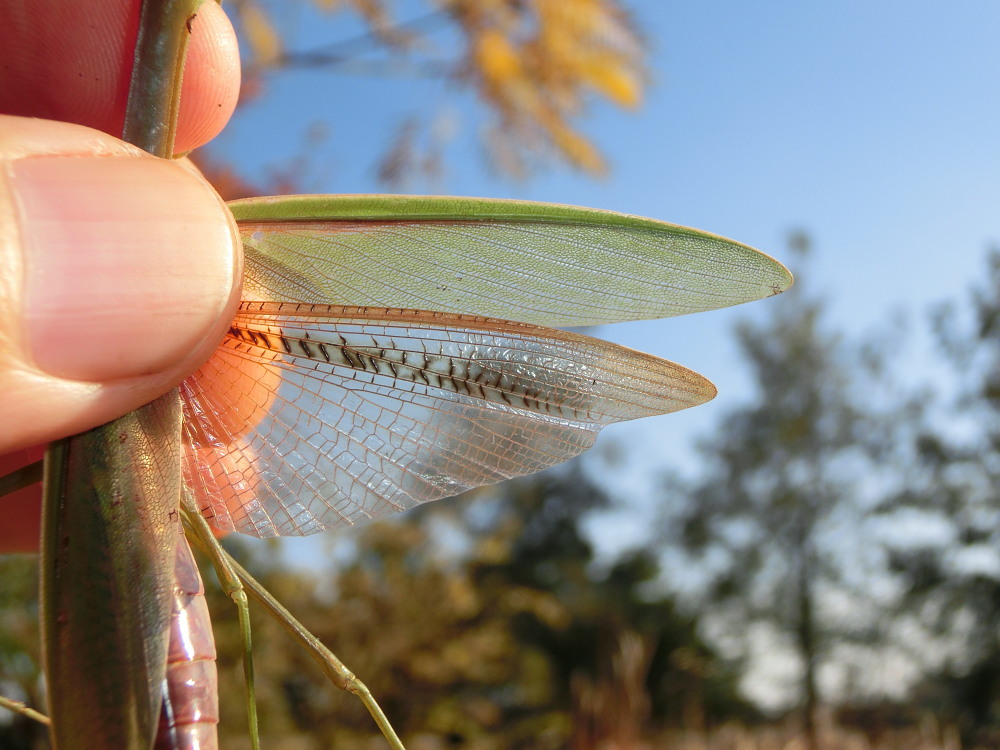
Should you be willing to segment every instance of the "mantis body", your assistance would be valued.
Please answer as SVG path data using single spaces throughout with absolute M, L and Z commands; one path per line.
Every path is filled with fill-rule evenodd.
M 132 449 L 136 454 L 124 461 L 168 482 L 184 481 L 198 509 L 215 528 L 263 536 L 308 534 L 400 510 L 472 487 L 544 469 L 587 450 L 604 424 L 681 409 L 711 399 L 715 387 L 687 369 L 623 347 L 548 327 L 656 317 L 724 306 L 774 294 L 788 286 L 791 277 L 781 265 L 749 247 L 709 234 L 639 217 L 552 205 L 470 199 L 379 197 L 294 196 L 232 203 L 246 250 L 245 301 L 215 356 L 181 386 L 180 413 L 159 405 L 147 419 L 119 427 L 93 449 L 108 454 Z M 171 555 L 148 564 L 159 576 L 142 585 L 145 591 L 171 591 L 178 508 L 149 480 L 110 492 L 108 525 L 123 529 L 120 498 L 130 493 L 144 509 L 159 508 L 157 520 L 141 517 L 129 535 L 159 539 L 153 546 Z M 164 649 L 168 610 L 160 603 L 158 612 L 135 626 Z M 162 677 L 151 687 L 133 674 L 133 694 L 143 685 L 158 707 Z M 167 444 L 167 433 L 181 436 L 179 458 Z
M 176 584 L 191 569 L 180 537 L 182 491 L 215 528 L 264 536 L 305 534 L 391 512 L 559 463 L 587 449 L 605 424 L 693 406 L 714 396 L 712 384 L 689 370 L 643 354 L 552 328 L 658 317 L 721 307 L 776 294 L 792 283 L 787 269 L 751 248 L 707 233 L 625 215 L 559 206 L 473 199 L 301 196 L 248 200 L 232 204 L 246 250 L 245 302 L 216 355 L 178 390 L 112 423 L 54 445 L 46 458 L 46 506 L 42 548 L 44 650 L 54 744 L 61 749 L 184 747 L 182 725 L 206 730 L 202 747 L 213 743 L 211 722 L 159 722 L 166 701 L 172 716 L 189 716 L 191 704 L 167 679 L 190 669 L 167 655 L 187 631 L 177 628 L 198 586 Z M 144 3 L 124 137 L 156 155 L 170 156 L 184 46 L 198 0 Z M 233 565 L 226 587 L 240 598 L 236 577 L 330 667 L 337 681 L 363 696 L 364 688 Z M 210 667 L 197 677 L 210 694 Z

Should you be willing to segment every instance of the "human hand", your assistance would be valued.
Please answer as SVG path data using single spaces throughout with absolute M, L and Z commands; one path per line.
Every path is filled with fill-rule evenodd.
M 43 449 L 34 446 L 105 423 L 165 393 L 210 356 L 228 327 L 239 298 L 240 248 L 230 214 L 213 189 L 192 168 L 151 157 L 113 137 L 81 125 L 117 134 L 122 127 L 140 0 L 16 0 L 0 29 L 0 113 L 49 118 L 45 121 L 0 115 L 0 400 L 0 455 L 0 475 L 39 458 Z M 218 5 L 206 1 L 191 27 L 175 149 L 183 152 L 210 140 L 229 119 L 239 90 L 239 64 L 234 31 Z M 38 541 L 38 490 L 31 488 L 0 498 L 0 552 L 36 549 Z

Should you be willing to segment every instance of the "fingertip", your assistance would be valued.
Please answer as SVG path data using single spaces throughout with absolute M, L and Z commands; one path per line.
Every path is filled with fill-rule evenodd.
M 205 144 L 221 131 L 233 113 L 238 99 L 241 73 L 237 38 L 231 22 L 221 7 L 214 2 L 205 2 L 192 22 L 181 95 L 175 146 L 175 153 L 184 153 Z
M 5 10 L 0 27 L 0 68 L 4 84 L 0 88 L 0 112 L 85 125 L 118 137 L 121 133 L 132 72 L 140 3 L 133 0 L 16 0 Z M 240 68 L 237 40 L 231 23 L 217 2 L 204 2 L 191 24 L 174 151 L 180 153 L 196 148 L 218 134 L 230 117 L 239 96 Z
M 150 158 L 118 159 L 64 157 L 21 159 L 10 167 L 10 178 L 18 199 L 18 223 L 23 255 L 24 279 L 21 316 L 29 362 L 46 374 L 65 379 L 101 382 L 163 371 L 202 348 L 206 336 L 216 345 L 232 303 L 237 253 L 227 212 L 206 183 L 174 163 Z
M 232 214 L 207 182 L 178 163 L 151 157 L 92 130 L 66 124 L 0 117 L 0 270 L 0 362 L 0 451 L 48 441 L 103 424 L 165 393 L 207 360 L 222 339 L 239 302 L 242 265 L 240 246 Z M 19 131 L 32 137 L 16 138 Z

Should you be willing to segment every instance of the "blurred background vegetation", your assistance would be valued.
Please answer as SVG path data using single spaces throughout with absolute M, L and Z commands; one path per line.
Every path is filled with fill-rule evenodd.
M 1000 249 L 984 253 L 980 282 L 965 295 L 927 312 L 923 326 L 937 340 L 937 358 L 954 388 L 936 390 L 902 374 L 898 354 L 908 331 L 892 326 L 863 341 L 836 329 L 809 278 L 810 237 L 793 231 L 787 241 L 800 280 L 793 291 L 767 303 L 767 314 L 733 332 L 755 388 L 700 441 L 701 469 L 694 476 L 664 468 L 656 484 L 649 540 L 606 557 L 592 547 L 593 523 L 613 500 L 602 469 L 616 462 L 614 447 L 564 468 L 479 491 L 336 535 L 322 559 L 291 565 L 282 547 L 228 538 L 227 545 L 267 587 L 369 685 L 409 748 L 685 748 L 904 748 L 916 750 L 1000 747 L 1000 476 Z M 476 92 L 490 126 L 482 131 L 484 153 L 498 173 L 523 177 L 558 162 L 596 177 L 612 167 L 577 124 L 592 106 L 633 107 L 641 100 L 648 78 L 646 45 L 626 2 L 614 0 L 457 0 L 425 4 L 425 13 L 399 25 L 386 0 L 316 1 L 331 11 L 329 47 L 290 50 L 280 21 L 294 6 L 243 0 L 229 3 L 246 55 L 245 103 L 266 99 L 284 71 L 304 67 L 391 74 L 402 66 Z M 270 620 L 254 613 L 257 686 L 266 748 L 383 747 L 374 726 L 356 698 L 336 691 Z M 36 559 L 0 557 L 0 693 L 44 706 L 39 674 Z M 208 570 L 206 576 L 220 655 L 223 747 L 246 747 L 239 645 L 234 611 Z M 418 113 L 399 122 L 398 137 L 372 158 L 390 190 L 419 176 L 440 175 L 447 151 Z M 262 185 L 211 149 L 195 157 L 226 197 L 297 190 L 302 164 L 294 160 Z M 761 653 L 781 662 L 794 696 L 775 711 L 754 703 L 746 683 Z M 25 720 L 0 717 L 0 748 L 43 748 L 42 732 Z M 426 54 L 424 33 L 446 27 L 454 40 L 454 57 Z M 337 32 L 341 14 L 363 21 L 364 33 L 345 40 Z

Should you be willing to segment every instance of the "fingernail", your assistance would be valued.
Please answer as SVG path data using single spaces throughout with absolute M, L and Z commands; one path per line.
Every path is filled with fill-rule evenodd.
M 46 157 L 22 159 L 12 165 L 11 178 L 19 203 L 19 224 L 24 252 L 24 333 L 36 367 L 50 374 L 75 380 L 102 381 L 146 374 L 166 369 L 205 342 L 225 308 L 234 284 L 235 250 L 222 204 L 205 184 L 176 164 L 150 158 Z

